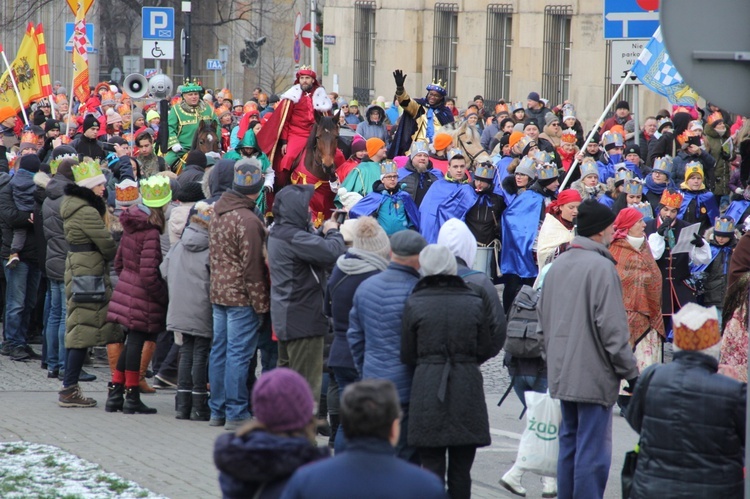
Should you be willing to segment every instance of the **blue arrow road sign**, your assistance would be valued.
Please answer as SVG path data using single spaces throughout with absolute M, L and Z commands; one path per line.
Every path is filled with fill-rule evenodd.
M 142 38 L 145 40 L 173 40 L 175 37 L 175 25 L 174 8 L 168 7 L 142 7 Z
M 86 23 L 86 37 L 87 41 L 86 48 L 88 53 L 92 53 L 95 52 L 95 25 L 91 23 Z M 72 52 L 74 44 L 73 38 L 74 34 L 74 22 L 67 22 L 65 25 L 65 51 Z
M 651 37 L 659 26 L 659 10 L 651 11 L 644 10 L 636 0 L 604 0 L 604 15 L 603 30 L 605 39 L 647 39 Z

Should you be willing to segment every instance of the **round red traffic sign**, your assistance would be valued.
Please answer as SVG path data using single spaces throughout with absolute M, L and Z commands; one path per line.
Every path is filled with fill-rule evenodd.
M 300 37 L 301 37 L 302 42 L 306 47 L 311 48 L 311 42 L 313 34 L 312 32 L 311 23 L 308 23 L 303 26 Z M 319 26 L 316 26 L 316 31 L 319 32 Z

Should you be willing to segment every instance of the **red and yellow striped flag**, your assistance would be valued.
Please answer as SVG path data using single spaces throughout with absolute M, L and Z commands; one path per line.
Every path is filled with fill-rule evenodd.
M 73 63 L 74 69 L 73 94 L 77 97 L 80 102 L 84 102 L 90 95 L 88 57 L 86 47 L 87 43 L 85 13 L 86 11 L 83 0 L 79 0 L 74 29 Z
M 42 86 L 42 82 L 36 32 L 33 24 L 29 23 L 14 60 L 10 65 L 21 96 L 20 102 L 6 70 L 0 78 L 0 107 L 5 106 L 13 107 L 16 111 L 45 96 Z
M 41 85 L 43 93 L 46 97 L 52 95 L 52 88 L 45 43 L 44 37 L 43 27 L 41 23 L 36 26 L 36 37 L 38 56 L 39 74 L 41 78 Z

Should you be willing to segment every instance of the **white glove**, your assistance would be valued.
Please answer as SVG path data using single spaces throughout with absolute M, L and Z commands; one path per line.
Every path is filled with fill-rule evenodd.
M 221 154 L 219 152 L 213 151 L 211 151 L 204 154 L 208 157 L 211 157 L 217 159 L 217 160 L 221 158 Z
M 743 188 L 739 187 L 737 187 L 734 192 L 739 195 L 743 194 L 744 191 Z
M 177 153 L 183 150 L 183 147 L 178 143 L 173 146 L 172 146 L 171 150 L 176 153 Z

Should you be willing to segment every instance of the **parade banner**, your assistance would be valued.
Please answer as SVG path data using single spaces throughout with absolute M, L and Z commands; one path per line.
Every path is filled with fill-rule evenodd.
M 38 49 L 38 39 L 33 24 L 29 23 L 27 29 L 16 56 L 10 65 L 20 95 L 21 103 L 15 91 L 12 80 L 6 70 L 0 78 L 0 106 L 12 106 L 16 111 L 45 96 L 42 81 L 42 72 Z M 49 83 L 49 71 L 46 67 L 47 80 Z M 46 64 L 46 52 L 44 59 Z
M 86 46 L 87 45 L 85 16 L 86 8 L 85 2 L 79 0 L 74 29 L 74 44 L 72 52 L 73 58 L 74 76 L 72 93 L 77 97 L 80 102 L 84 102 L 90 95 L 88 57 Z
M 631 70 L 645 86 L 654 92 L 664 96 L 674 105 L 696 105 L 698 97 L 697 93 L 685 83 L 677 68 L 673 65 L 664 45 L 660 27 L 659 27 L 634 64 Z
M 52 88 L 45 43 L 43 27 L 41 23 L 37 25 L 36 30 L 35 29 L 38 56 L 39 74 L 41 78 L 41 84 L 43 95 L 48 96 L 52 96 Z

